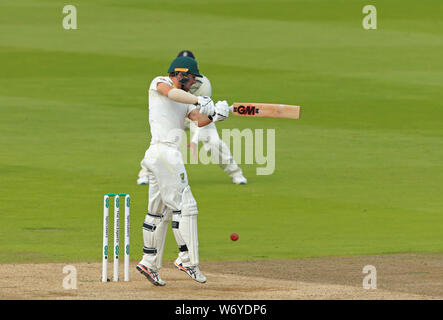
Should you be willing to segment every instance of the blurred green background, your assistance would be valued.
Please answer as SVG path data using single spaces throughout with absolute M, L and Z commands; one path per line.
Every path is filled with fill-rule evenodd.
M 256 176 L 257 165 L 241 165 L 249 185 L 237 186 L 215 165 L 187 165 L 189 181 L 199 206 L 200 260 L 240 260 L 376 254 L 404 252 L 443 252 L 443 3 L 438 0 L 411 1 L 308 0 L 300 1 L 220 0 L 183 2 L 167 1 L 71 1 L 77 8 L 78 30 L 64 30 L 62 26 L 64 1 L 1 0 L 0 9 L 0 262 L 97 261 L 101 259 L 103 193 L 128 192 L 132 197 L 131 258 L 136 261 L 142 257 L 142 226 L 147 206 L 147 187 L 136 185 L 139 163 L 149 143 L 147 89 L 153 77 L 165 74 L 170 63 L 180 50 L 187 49 L 195 53 L 201 70 L 212 82 L 214 99 L 296 104 L 302 106 L 301 120 L 233 118 L 217 125 L 218 129 L 228 128 L 276 129 L 276 168 L 273 175 Z M 364 30 L 362 7 L 371 3 L 377 7 L 378 30 Z M 171 261 L 178 252 L 173 235 L 169 230 L 164 258 Z M 239 233 L 240 241 L 232 242 L 228 236 L 233 232 Z

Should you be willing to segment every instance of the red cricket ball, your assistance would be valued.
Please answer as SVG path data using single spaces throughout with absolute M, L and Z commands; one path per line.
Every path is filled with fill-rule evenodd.
M 239 235 L 237 233 L 233 233 L 230 235 L 230 239 L 233 241 L 237 241 L 239 239 Z

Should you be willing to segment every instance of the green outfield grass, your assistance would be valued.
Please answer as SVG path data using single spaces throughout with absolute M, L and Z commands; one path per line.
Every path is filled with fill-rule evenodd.
M 64 1 L 1 0 L 0 8 L 0 262 L 97 261 L 101 259 L 102 223 L 102 197 L 105 192 L 129 192 L 132 197 L 131 259 L 138 260 L 142 254 L 142 226 L 147 206 L 147 187 L 136 185 L 139 163 L 149 142 L 146 89 L 155 76 L 165 74 L 170 62 L 181 49 L 189 49 L 195 52 L 202 73 L 211 79 L 215 100 L 270 102 L 302 105 L 302 120 L 232 118 L 218 124 L 218 128 L 276 129 L 276 170 L 272 176 L 255 175 L 257 165 L 241 165 L 250 184 L 238 187 L 215 165 L 187 165 L 189 181 L 199 206 L 200 260 L 236 260 L 358 255 L 408 252 L 443 252 L 443 4 L 440 0 L 408 1 L 307 0 L 301 1 L 195 1 L 179 4 L 175 1 L 74 1 L 78 11 L 78 30 L 65 31 L 62 27 Z M 378 30 L 362 29 L 362 6 L 375 4 L 378 11 Z M 178 251 L 170 229 L 164 259 L 172 260 Z M 239 233 L 240 241 L 232 242 L 228 236 L 233 232 Z

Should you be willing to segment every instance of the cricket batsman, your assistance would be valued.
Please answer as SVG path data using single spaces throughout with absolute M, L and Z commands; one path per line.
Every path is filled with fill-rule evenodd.
M 162 260 L 167 229 L 170 221 L 179 250 L 178 258 L 174 262 L 175 267 L 186 273 L 194 280 L 200 283 L 206 283 L 206 278 L 199 269 L 199 261 L 197 219 L 198 211 L 196 202 L 190 188 L 181 153 L 179 149 L 184 129 L 184 121 L 187 117 L 199 127 L 205 126 L 213 122 L 225 120 L 229 114 L 229 107 L 226 101 L 219 101 L 215 105 L 210 97 L 193 95 L 188 91 L 196 82 L 196 77 L 201 77 L 196 60 L 186 56 L 179 56 L 172 61 L 168 70 L 169 76 L 161 76 L 154 78 L 149 87 L 149 120 L 151 135 L 151 142 L 142 161 L 142 167 L 147 171 L 149 183 L 149 197 L 148 210 L 143 226 L 143 257 L 136 267 L 153 285 L 163 286 L 167 283 L 160 278 L 159 271 L 162 265 Z
M 209 152 L 216 158 L 221 169 L 230 176 L 234 184 L 238 184 L 240 185 L 247 184 L 247 180 L 244 176 L 242 171 L 235 161 L 229 149 L 222 139 L 220 139 L 215 123 L 211 121 L 207 126 L 199 127 L 187 117 L 185 120 L 185 128 L 190 128 L 194 134 L 191 138 L 190 147 L 193 152 L 198 146 L 199 141 L 202 141 L 205 152 Z M 208 78 L 204 76 L 196 77 L 196 83 L 190 88 L 189 92 L 197 96 L 212 96 L 212 87 Z M 137 181 L 138 184 L 144 184 L 148 183 L 148 178 L 147 171 L 142 167 L 138 175 L 139 177 Z M 184 50 L 179 53 L 177 57 L 186 56 L 195 59 L 194 54 L 188 50 Z

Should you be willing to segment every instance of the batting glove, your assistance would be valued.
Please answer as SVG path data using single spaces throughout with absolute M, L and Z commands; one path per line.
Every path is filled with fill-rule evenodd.
M 197 107 L 199 107 L 199 111 L 200 113 L 208 116 L 214 114 L 215 110 L 215 108 L 214 103 L 210 97 L 204 96 L 199 96 L 198 95 L 197 100 L 198 98 Z
M 222 101 L 218 101 L 215 106 L 215 111 L 213 115 L 212 116 L 208 116 L 213 122 L 222 121 L 228 118 L 229 114 L 229 106 L 226 100 Z

